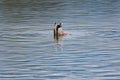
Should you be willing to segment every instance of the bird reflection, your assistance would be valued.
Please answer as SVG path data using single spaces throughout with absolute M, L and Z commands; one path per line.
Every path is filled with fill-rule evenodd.
M 54 35 L 54 38 L 56 51 L 63 51 L 63 41 L 62 41 L 64 36 L 60 35 L 58 36 Z
M 64 36 L 61 35 L 57 36 L 59 35 L 54 35 L 54 39 L 55 43 L 59 43 L 57 44 L 61 43 Z

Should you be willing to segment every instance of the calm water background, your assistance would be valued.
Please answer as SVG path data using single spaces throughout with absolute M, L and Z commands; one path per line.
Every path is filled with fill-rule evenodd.
M 17 79 L 24 80 L 120 80 L 120 0 L 72 0 L 74 1 L 68 0 L 0 0 L 0 80 L 19 80 Z M 61 37 L 58 42 L 54 41 L 53 34 L 54 22 L 62 22 L 64 30 L 70 34 L 65 37 Z

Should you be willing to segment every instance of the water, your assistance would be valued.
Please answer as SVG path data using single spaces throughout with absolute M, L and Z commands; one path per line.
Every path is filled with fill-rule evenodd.
M 75 0 L 73 1 L 67 0 L 13 0 L 1 0 L 0 3 L 0 80 L 119 80 L 120 78 L 120 21 L 120 0 Z M 57 41 L 53 39 L 53 34 L 54 22 L 62 22 L 64 30 L 70 34 L 66 37 L 62 37 Z

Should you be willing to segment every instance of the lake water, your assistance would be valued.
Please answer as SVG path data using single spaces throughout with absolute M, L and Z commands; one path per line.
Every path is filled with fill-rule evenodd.
M 72 0 L 74 1 L 68 0 L 1 0 L 0 3 L 0 80 L 120 80 L 120 0 Z M 54 40 L 53 35 L 54 22 L 61 22 L 65 31 L 69 33 L 70 35 L 64 37 L 60 37 L 58 41 Z

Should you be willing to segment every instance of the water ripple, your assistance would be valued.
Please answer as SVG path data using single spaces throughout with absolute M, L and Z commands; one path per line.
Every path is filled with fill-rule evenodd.
M 120 25 L 120 0 L 62 0 L 40 0 L 42 1 L 36 0 L 0 0 L 0 80 L 120 80 Z M 70 35 L 63 37 L 59 38 L 59 41 L 54 40 L 53 35 L 54 22 L 62 22 L 63 28 Z

